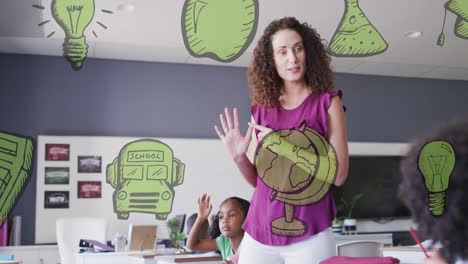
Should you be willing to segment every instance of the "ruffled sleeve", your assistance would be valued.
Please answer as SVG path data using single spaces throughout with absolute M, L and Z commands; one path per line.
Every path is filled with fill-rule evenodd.
M 327 112 L 331 104 L 331 99 L 336 96 L 340 96 L 339 97 L 342 101 L 342 91 L 340 90 L 336 90 L 332 91 L 327 91 L 327 92 L 323 94 L 324 105 L 327 110 Z M 346 107 L 343 102 L 343 109 L 346 113 Z

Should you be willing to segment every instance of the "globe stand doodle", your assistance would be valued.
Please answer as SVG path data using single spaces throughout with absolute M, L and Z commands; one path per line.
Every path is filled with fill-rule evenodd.
M 285 207 L 285 213 L 284 217 L 274 219 L 271 224 L 271 229 L 274 234 L 285 236 L 300 236 L 306 233 L 307 227 L 300 219 L 294 218 L 295 205 L 306 205 L 318 201 L 326 194 L 336 175 L 337 162 L 336 157 L 336 153 L 331 145 L 327 143 L 326 139 L 312 129 L 306 128 L 304 124 L 299 129 L 274 131 L 263 138 L 256 152 L 255 162 L 259 176 L 266 185 L 272 189 L 270 199 L 283 202 Z

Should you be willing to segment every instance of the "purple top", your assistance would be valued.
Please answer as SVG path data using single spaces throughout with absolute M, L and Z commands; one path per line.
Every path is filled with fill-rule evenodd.
M 301 241 L 330 227 L 333 220 L 336 214 L 336 209 L 333 197 L 330 191 L 325 194 L 323 198 L 313 204 L 299 205 L 294 206 L 294 212 L 293 217 L 303 223 L 305 227 L 298 233 L 293 231 L 292 235 L 286 231 L 273 231 L 273 222 L 280 218 L 284 218 L 285 214 L 285 203 L 271 198 L 272 189 L 265 184 L 260 177 L 257 177 L 257 184 L 252 198 L 248 215 L 243 225 L 243 229 L 253 238 L 262 244 L 274 246 L 282 246 Z M 335 96 L 341 97 L 341 91 L 330 91 L 317 95 L 310 94 L 297 108 L 289 110 L 279 106 L 268 109 L 262 105 L 256 105 L 252 107 L 252 115 L 257 124 L 271 128 L 275 131 L 286 129 L 297 129 L 305 122 L 306 126 L 314 130 L 324 137 L 328 138 L 327 117 L 327 113 L 331 103 L 331 98 Z

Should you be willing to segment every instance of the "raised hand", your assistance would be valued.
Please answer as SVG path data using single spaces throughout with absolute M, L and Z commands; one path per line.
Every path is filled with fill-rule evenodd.
M 207 219 L 210 214 L 212 210 L 212 205 L 210 201 L 210 196 L 205 193 L 200 197 L 198 199 L 198 217 L 202 219 Z
M 220 120 L 222 127 L 222 131 L 218 126 L 214 126 L 216 133 L 226 146 L 229 153 L 234 160 L 236 160 L 246 154 L 251 138 L 253 128 L 249 126 L 249 128 L 244 136 L 240 130 L 240 126 L 238 112 L 237 108 L 233 108 L 233 115 L 234 119 L 232 119 L 229 109 L 225 107 L 225 114 L 220 114 Z

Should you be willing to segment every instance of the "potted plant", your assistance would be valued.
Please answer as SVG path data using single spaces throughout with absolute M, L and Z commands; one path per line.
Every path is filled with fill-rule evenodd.
M 168 227 L 169 231 L 169 235 L 170 239 L 172 242 L 170 247 L 178 248 L 182 247 L 185 241 L 186 237 L 186 235 L 180 232 L 180 227 L 181 223 L 179 219 L 175 217 L 172 218 L 166 221 L 166 226 Z
M 356 219 L 352 219 L 352 213 L 353 209 L 357 202 L 359 200 L 363 197 L 364 193 L 360 192 L 352 196 L 351 201 L 347 202 L 345 199 L 341 198 L 341 202 L 338 206 L 337 208 L 339 212 L 342 212 L 344 216 L 341 217 L 335 220 L 345 219 L 344 220 L 343 222 L 345 234 L 357 233 L 356 232 Z
M 342 233 L 342 229 L 341 218 L 339 217 L 337 217 L 333 220 L 332 225 L 332 231 L 334 234 L 338 234 L 341 235 Z

